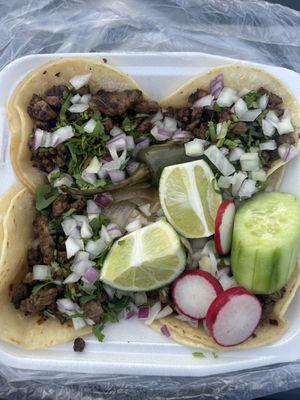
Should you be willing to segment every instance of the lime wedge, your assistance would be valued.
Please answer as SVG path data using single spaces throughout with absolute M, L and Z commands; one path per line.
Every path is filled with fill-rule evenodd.
M 160 200 L 164 213 L 168 220 L 180 234 L 188 238 L 198 238 L 211 236 L 214 232 L 214 225 L 217 212 L 222 200 L 221 194 L 218 193 L 213 173 L 207 163 L 202 160 L 198 160 L 188 163 L 166 167 L 163 171 L 160 179 L 159 190 Z
M 105 260 L 101 273 L 101 281 L 117 289 L 132 291 L 148 291 L 165 285 L 174 280 L 184 269 L 186 262 L 186 256 L 177 233 L 166 221 L 162 220 L 135 231 L 121 238 L 114 243 L 108 255 Z

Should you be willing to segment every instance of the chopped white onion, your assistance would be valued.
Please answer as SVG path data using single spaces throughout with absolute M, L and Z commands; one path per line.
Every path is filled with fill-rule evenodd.
M 241 154 L 240 161 L 241 169 L 244 171 L 257 171 L 260 167 L 260 162 L 259 158 L 258 153 L 246 153 L 242 155 Z
M 139 206 L 140 211 L 147 217 L 150 217 L 151 215 L 151 210 L 150 212 L 151 207 L 151 204 L 149 203 L 146 204 L 141 206 Z
M 82 223 L 81 230 L 81 237 L 84 238 L 91 238 L 93 235 L 93 231 L 91 227 L 87 221 L 85 221 Z
M 108 171 L 108 174 L 112 182 L 114 183 L 122 181 L 125 179 L 125 172 L 120 170 L 111 170 L 113 171 Z
M 213 96 L 211 94 L 203 97 L 194 102 L 193 107 L 195 108 L 199 108 L 207 106 L 211 106 L 213 102 Z
M 227 122 L 223 121 L 225 122 L 221 122 L 216 125 L 216 129 L 217 137 L 218 139 L 225 138 L 228 130 L 228 127 Z
M 259 146 L 260 150 L 275 150 L 277 147 L 276 141 L 274 140 L 269 140 L 269 141 L 261 143 L 260 144 Z
M 235 103 L 234 107 L 234 111 L 238 117 L 242 117 L 248 110 L 247 103 L 241 98 Z
M 88 220 L 87 216 L 83 215 L 81 215 L 73 214 L 72 217 L 77 223 L 78 226 L 82 226 L 82 223 L 87 222 L 88 222 Z
M 101 239 L 107 244 L 111 243 L 112 239 L 110 236 L 110 235 L 107 230 L 106 226 L 103 224 L 101 228 Z
M 126 231 L 130 233 L 141 228 L 142 226 L 140 219 L 135 219 L 135 220 L 126 225 L 125 230 L 126 228 Z
M 242 88 L 238 93 L 239 98 L 240 97 L 243 97 L 244 96 L 250 92 L 250 90 L 246 88 Z
M 135 145 L 133 136 L 126 136 L 126 138 L 127 150 L 131 151 L 132 150 L 135 148 Z
M 140 162 L 131 161 L 131 163 L 130 161 L 126 167 L 126 169 L 129 175 L 133 175 L 137 170 L 140 164 L 138 163 Z
M 164 119 L 163 126 L 164 130 L 174 133 L 177 129 L 177 121 L 173 118 L 169 117 L 165 117 Z
M 87 200 L 87 213 L 90 214 L 99 214 L 101 213 L 101 209 L 98 205 L 94 200 L 89 200 L 91 199 Z
M 251 179 L 245 179 L 241 186 L 240 190 L 239 190 L 238 194 L 240 198 L 248 198 L 252 196 L 258 190 L 256 187 L 256 181 L 255 181 Z
M 88 104 L 92 97 L 92 95 L 90 94 L 85 94 L 81 96 L 80 103 L 84 104 Z
M 46 278 L 51 276 L 51 266 L 47 265 L 34 265 L 33 268 L 33 280 L 45 280 Z
M 156 126 L 154 126 L 151 130 L 150 132 L 154 138 L 158 141 L 164 141 L 170 139 L 172 136 L 172 132 L 164 129 L 159 128 Z
M 120 134 L 124 134 L 123 130 L 117 126 L 113 126 L 113 127 L 110 131 L 110 135 L 114 137 Z
M 217 184 L 218 182 L 218 187 L 221 188 L 225 189 L 229 188 L 232 182 L 232 177 L 228 177 L 220 176 L 220 179 L 219 177 Z
M 99 171 L 101 167 L 101 164 L 96 156 L 94 156 L 85 170 L 86 173 L 91 174 L 97 174 Z
M 75 104 L 80 103 L 81 97 L 79 94 L 74 95 L 73 98 L 72 96 L 70 100 L 72 104 Z
M 71 217 L 65 217 L 61 224 L 64 232 L 66 236 L 74 236 L 74 232 L 76 235 L 77 228 L 77 224 L 75 220 Z
M 217 103 L 222 107 L 229 107 L 235 102 L 238 100 L 238 96 L 236 91 L 233 89 L 228 87 L 224 87 L 220 93 L 217 99 Z
M 250 172 L 250 178 L 255 181 L 259 181 L 262 182 L 266 181 L 267 177 L 267 176 L 266 172 L 262 169 L 260 169 L 257 171 Z
M 92 173 L 85 172 L 87 171 L 85 170 L 84 170 L 81 175 L 81 178 L 85 181 L 91 184 L 95 184 L 97 179 L 96 174 Z
M 265 118 L 270 122 L 274 124 L 276 128 L 276 124 L 279 122 L 279 119 L 275 112 L 272 109 L 270 112 L 269 110 Z
M 247 177 L 247 174 L 244 172 L 239 171 L 239 172 L 234 175 L 232 181 L 232 192 L 233 196 L 237 196 L 240 188 L 243 182 Z
M 72 113 L 81 113 L 85 111 L 89 108 L 89 106 L 88 104 L 78 103 L 76 104 L 74 104 L 68 108 L 68 112 L 69 111 Z
M 75 317 L 77 318 L 72 318 L 72 320 L 73 326 L 75 331 L 76 329 L 76 331 L 81 329 L 85 327 L 86 325 L 86 323 L 83 318 L 79 317 Z
M 156 114 L 155 114 L 151 120 L 152 123 L 154 124 L 154 123 L 163 119 L 163 116 L 160 110 L 158 110 Z
M 278 147 L 278 153 L 281 159 L 286 162 L 290 161 L 293 158 L 299 154 L 299 149 L 298 149 L 292 145 L 287 144 L 283 144 Z
M 153 321 L 154 321 L 156 317 L 159 313 L 161 309 L 161 303 L 162 302 L 158 301 L 151 307 L 150 307 L 149 311 L 149 315 L 147 319 L 145 320 L 145 324 L 150 325 L 151 325 Z
M 91 240 L 89 240 L 85 247 L 85 249 L 91 256 L 92 257 L 97 257 L 107 246 L 103 239 L 101 238 L 95 241 Z
M 69 81 L 76 90 L 80 89 L 82 87 L 87 84 L 91 76 L 91 73 L 87 73 L 89 74 L 77 75 L 73 76 Z
M 65 284 L 74 283 L 78 281 L 79 281 L 80 277 L 81 276 L 73 272 L 62 282 Z
M 173 134 L 172 139 L 173 141 L 178 142 L 185 142 L 191 139 L 192 138 L 191 134 L 187 131 L 186 131 L 179 129 Z M 206 141 L 201 141 L 204 142 Z
M 254 121 L 261 113 L 263 111 L 260 109 L 252 109 L 254 110 L 249 110 L 243 114 L 240 118 L 241 121 L 250 122 Z
M 269 95 L 265 94 L 261 96 L 258 101 L 258 108 L 262 109 L 262 110 L 266 109 L 266 108 L 268 104 L 268 96 Z
M 277 126 L 277 130 L 280 135 L 290 133 L 294 131 L 294 128 L 291 122 L 290 118 L 285 118 L 283 119 L 277 123 L 276 128 Z
M 235 168 L 215 145 L 211 145 L 211 146 L 207 148 L 204 152 L 204 154 L 216 167 L 224 176 L 228 176 L 234 173 L 235 172 Z
M 43 147 L 43 145 L 44 131 L 38 128 L 38 129 L 35 130 L 34 139 L 34 148 L 35 150 L 39 148 L 39 147 Z
M 56 301 L 57 307 L 60 313 L 73 313 L 79 309 L 79 306 L 68 298 L 61 298 Z
M 134 294 L 134 303 L 138 306 L 140 306 L 147 303 L 147 294 L 144 292 L 139 292 Z
M 273 136 L 275 132 L 275 128 L 274 124 L 269 121 L 270 120 L 264 119 L 262 121 L 262 129 L 265 136 L 271 137 Z
M 76 263 L 82 260 L 88 260 L 89 258 L 89 253 L 85 251 L 79 251 L 76 255 L 74 259 L 74 263 Z
M 110 237 L 112 240 L 118 238 L 122 236 L 122 233 L 120 229 L 117 224 L 111 223 L 109 224 L 108 224 L 106 228 L 107 228 L 107 232 L 108 232 Z
M 155 320 L 162 318 L 164 318 L 169 315 L 173 313 L 173 309 L 168 305 L 166 306 L 158 313 L 154 319 Z
M 94 119 L 90 119 L 84 126 L 84 131 L 88 133 L 92 133 L 93 132 L 95 128 L 97 123 L 96 122 Z
M 222 274 L 218 279 L 221 284 L 223 288 L 223 290 L 226 290 L 230 288 L 238 286 L 237 283 L 233 277 L 230 277 L 226 274 Z
M 72 126 L 68 125 L 69 126 L 62 127 L 53 132 L 52 137 L 52 146 L 55 147 L 59 144 L 64 142 L 69 139 L 73 137 L 75 134 L 74 130 Z
M 77 252 L 84 249 L 84 244 L 82 240 L 76 238 L 70 237 L 69 236 L 65 243 L 66 250 L 68 259 L 75 255 Z
M 55 180 L 52 185 L 54 186 L 52 187 L 68 186 L 68 187 L 72 186 L 73 182 L 73 180 L 71 176 L 67 174 L 62 174 L 65 175 L 61 178 Z
M 185 150 L 185 154 L 188 156 L 193 157 L 197 157 L 203 155 L 204 151 L 204 147 L 201 139 L 199 139 L 195 138 L 195 139 L 189 142 L 184 144 Z
M 126 140 L 126 136 L 124 133 L 120 133 L 107 142 L 106 145 L 109 150 L 113 147 L 117 151 L 121 151 L 125 149 L 127 144 Z
M 150 143 L 150 139 L 148 138 L 144 138 L 143 140 L 137 143 L 133 152 L 133 157 L 136 157 L 138 155 L 139 151 L 143 149 L 144 148 L 145 148 L 149 147 Z
M 245 153 L 244 149 L 240 148 L 241 147 L 237 147 L 235 148 L 230 151 L 229 160 L 232 162 L 240 160 L 240 158 L 244 153 L 245 155 Z

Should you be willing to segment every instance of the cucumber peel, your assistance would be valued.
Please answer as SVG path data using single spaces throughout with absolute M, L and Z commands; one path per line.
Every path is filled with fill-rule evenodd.
M 296 266 L 300 241 L 300 198 L 291 194 L 275 192 L 259 194 L 242 204 L 237 211 L 234 224 L 231 257 L 231 266 L 234 277 L 238 284 L 255 294 L 270 294 L 282 288 L 288 281 Z

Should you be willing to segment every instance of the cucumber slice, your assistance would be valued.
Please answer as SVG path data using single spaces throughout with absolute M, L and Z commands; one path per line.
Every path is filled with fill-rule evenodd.
M 261 294 L 270 294 L 282 288 L 288 281 L 296 265 L 300 241 L 300 198 L 291 194 L 274 192 L 272 193 L 265 193 L 257 195 L 240 206 L 236 214 L 234 225 L 231 258 L 231 265 L 234 277 L 237 282 L 252 293 Z

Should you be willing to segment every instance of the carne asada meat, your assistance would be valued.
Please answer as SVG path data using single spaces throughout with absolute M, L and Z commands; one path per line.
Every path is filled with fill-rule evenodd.
M 210 93 L 205 90 L 201 89 L 197 89 L 196 92 L 192 93 L 189 97 L 188 100 L 188 104 L 189 106 L 193 106 L 194 103 L 201 98 L 209 94 Z
M 27 109 L 28 113 L 29 114 L 31 118 L 36 119 L 34 120 L 47 121 L 52 120 L 57 117 L 57 114 L 43 98 L 35 94 L 34 93 Z
M 44 289 L 43 289 L 38 292 L 34 294 L 31 294 L 29 298 L 26 299 L 21 301 L 20 308 L 25 314 L 29 314 L 38 313 L 44 310 L 54 302 L 56 298 L 58 293 L 57 288 L 52 287 L 54 288 Z
M 35 248 L 31 248 L 28 250 L 27 257 L 27 262 L 29 267 L 33 267 L 34 265 L 41 264 L 42 262 L 42 256 L 41 252 L 39 248 L 33 249 Z
M 49 173 L 57 167 L 62 168 L 66 165 L 70 157 L 69 151 L 67 150 L 66 146 L 62 143 L 55 147 L 47 148 L 40 149 L 34 150 L 32 140 L 30 144 L 31 150 L 31 158 L 33 166 L 44 172 Z
M 13 292 L 11 301 L 16 309 L 19 309 L 21 304 L 21 301 L 26 299 L 29 295 L 30 291 L 29 286 L 22 282 L 17 286 L 15 288 Z
M 158 111 L 159 107 L 158 103 L 156 101 L 144 100 L 134 106 L 134 110 L 139 113 L 154 113 Z
M 124 114 L 128 110 L 132 108 L 138 103 L 143 102 L 143 96 L 140 90 L 109 91 L 101 89 L 94 95 L 89 103 L 89 106 L 92 110 L 99 111 L 109 116 L 115 116 Z
M 49 264 L 53 261 L 54 255 L 55 244 L 53 239 L 49 231 L 48 222 L 46 217 L 41 215 L 39 215 L 36 219 L 34 225 L 38 236 L 39 242 L 40 247 L 43 258 L 43 262 L 48 265 Z
M 90 89 L 89 85 L 86 85 L 82 86 L 82 87 L 78 89 L 74 89 L 72 92 L 74 95 L 79 94 L 81 96 L 86 95 L 84 94 L 88 94 L 90 93 Z
M 231 132 L 237 135 L 246 133 L 248 129 L 246 123 L 241 121 L 234 124 L 234 125 L 232 129 L 231 128 Z
M 95 301 L 90 301 L 84 304 L 83 304 L 82 308 L 86 317 L 94 321 L 96 324 L 100 322 L 100 318 L 103 312 L 103 310 L 100 304 L 99 304 Z

